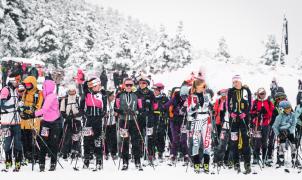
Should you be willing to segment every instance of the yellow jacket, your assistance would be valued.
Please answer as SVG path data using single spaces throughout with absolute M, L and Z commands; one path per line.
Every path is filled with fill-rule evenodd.
M 26 83 L 31 83 L 33 86 L 34 87 L 30 90 L 26 90 L 23 95 L 22 100 L 24 104 L 25 107 L 28 109 L 23 112 L 26 114 L 33 114 L 34 112 L 27 107 L 32 107 L 30 109 L 38 110 L 41 109 L 43 102 L 43 96 L 42 91 L 39 91 L 37 87 L 37 81 L 35 77 L 33 76 L 27 76 L 29 77 L 25 78 L 23 82 Z M 40 120 L 37 118 L 36 118 L 32 121 L 31 122 L 32 119 L 25 120 L 21 120 L 21 129 L 32 129 L 33 123 L 35 128 L 38 129 L 40 128 Z

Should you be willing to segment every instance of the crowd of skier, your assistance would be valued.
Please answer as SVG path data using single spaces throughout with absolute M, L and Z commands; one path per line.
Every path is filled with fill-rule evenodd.
M 74 81 L 62 83 L 63 72 L 43 72 L 42 68 L 15 63 L 16 64 L 2 64 L 1 79 L 2 83 L 1 96 L 1 128 L 0 132 L 1 156 L 5 158 L 3 171 L 19 171 L 23 166 L 38 165 L 40 171 L 45 171 L 46 159 L 50 158 L 50 166 L 49 171 L 55 171 L 58 165 L 62 166 L 59 160 L 70 160 L 74 165 L 74 170 L 79 170 L 78 161 L 83 161 L 83 169 L 102 170 L 110 158 L 120 171 L 128 170 L 129 163 L 133 161 L 136 168 L 142 172 L 144 166 L 152 166 L 155 170 L 158 164 L 166 164 L 170 166 L 175 166 L 180 163 L 187 168 L 193 168 L 196 173 L 210 173 L 210 167 L 217 168 L 218 172 L 222 167 L 232 169 L 239 173 L 242 169 L 240 164 L 244 164 L 243 173 L 247 174 L 252 173 L 252 168 L 281 167 L 289 163 L 294 168 L 301 168 L 299 151 L 301 142 L 302 124 L 302 84 L 299 80 L 299 90 L 295 107 L 287 100 L 287 96 L 282 87 L 278 86 L 276 79 L 272 79 L 270 95 L 262 86 L 254 93 L 243 83 L 240 75 L 236 75 L 231 79 L 233 87 L 218 90 L 216 97 L 213 91 L 208 87 L 202 72 L 194 73 L 179 86 L 169 90 L 169 94 L 164 94 L 165 86 L 160 82 L 152 82 L 150 78 L 143 73 L 128 76 L 125 71 L 121 73 L 117 72 L 113 73 L 114 88 L 106 88 L 110 81 L 104 69 L 100 77 L 85 75 L 83 70 L 79 69 Z M 43 77 L 42 87 L 38 88 L 38 80 Z M 290 146 L 290 159 L 286 155 Z M 66 91 L 59 90 L 64 86 Z

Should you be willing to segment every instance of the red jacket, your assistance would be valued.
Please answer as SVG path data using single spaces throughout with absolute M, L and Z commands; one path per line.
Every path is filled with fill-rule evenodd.
M 271 120 L 272 115 L 274 108 L 274 106 L 272 102 L 267 99 L 262 101 L 260 100 L 254 100 L 253 103 L 252 107 L 251 112 L 252 117 L 254 117 L 252 122 L 254 123 L 252 124 L 258 125 L 268 126 Z M 263 120 L 262 124 L 261 124 L 257 124 L 257 119 L 258 121 L 258 123 L 260 123 L 261 120 L 259 119 L 262 115 L 263 119 Z M 261 110 L 263 106 L 265 110 L 265 113 L 263 114 L 261 114 Z

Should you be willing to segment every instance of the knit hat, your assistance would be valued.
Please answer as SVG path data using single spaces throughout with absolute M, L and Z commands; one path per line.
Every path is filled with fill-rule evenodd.
M 234 77 L 233 75 L 232 82 L 237 81 L 242 82 L 241 76 L 239 75 L 235 75 Z

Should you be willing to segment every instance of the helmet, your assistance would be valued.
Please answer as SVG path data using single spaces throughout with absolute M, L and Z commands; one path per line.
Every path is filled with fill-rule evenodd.
M 292 107 L 289 101 L 285 100 L 281 101 L 279 104 L 279 108 L 284 109 L 291 108 Z

